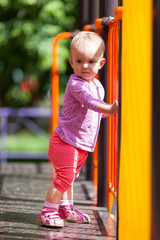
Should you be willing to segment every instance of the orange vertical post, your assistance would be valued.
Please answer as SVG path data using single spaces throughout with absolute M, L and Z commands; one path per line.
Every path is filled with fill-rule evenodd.
M 61 39 L 65 39 L 73 37 L 71 36 L 73 35 L 69 32 L 64 32 L 55 36 L 52 46 L 52 59 L 51 76 L 51 107 L 52 111 L 51 124 L 51 131 L 53 134 L 55 127 L 56 127 L 58 123 L 59 111 L 59 82 L 58 65 L 58 48 L 59 42 Z
M 93 178 L 94 186 L 97 187 L 98 181 L 98 172 L 97 168 L 98 164 L 98 148 L 97 144 L 99 143 L 96 143 L 95 149 L 93 153 L 93 166 L 94 164 L 93 173 Z
M 97 141 L 94 152 L 93 153 L 93 178 L 94 186 L 97 187 L 98 183 L 98 139 Z M 98 30 L 102 29 L 102 17 L 100 20 L 99 18 L 95 20 L 94 29 L 94 31 L 98 33 Z M 89 31 L 93 30 L 92 28 L 94 27 L 90 25 L 87 25 L 82 28 L 86 31 L 88 31 L 89 29 Z M 98 73 L 96 77 L 98 80 Z
M 109 214 L 111 214 L 111 210 L 113 202 L 113 195 L 111 194 L 112 182 L 112 117 L 109 117 L 108 119 L 107 126 L 108 124 L 107 135 L 107 203 L 109 210 Z M 108 34 L 108 103 L 112 104 L 112 81 L 113 63 L 113 50 L 112 52 L 113 46 L 113 40 L 112 42 L 113 36 L 113 30 L 114 29 L 110 28 Z
M 117 144 L 118 138 L 118 120 L 117 116 L 108 117 L 107 143 L 107 147 L 108 151 L 107 156 L 107 194 L 107 204 L 109 209 L 109 213 L 114 220 L 114 216 L 110 213 L 112 212 L 113 198 L 113 197 L 116 198 L 117 192 L 117 179 L 118 157 L 118 142 Z M 114 20 L 110 22 L 109 21 L 108 44 L 108 103 L 113 103 L 118 97 L 118 53 L 119 47 L 118 43 L 119 29 L 119 25 L 118 21 Z
M 116 76 L 115 81 L 115 85 L 114 89 L 115 99 L 119 98 L 118 97 L 118 76 L 119 68 L 118 70 L 119 66 L 118 62 L 119 54 L 119 23 L 117 20 L 115 28 L 115 47 L 116 51 L 115 62 L 115 74 Z M 118 178 L 117 180 L 118 172 L 118 117 L 116 114 L 115 119 L 115 137 L 114 135 L 115 143 L 115 162 L 114 177 L 115 175 L 114 184 L 115 182 L 114 189 L 114 193 L 116 197 L 117 195 L 117 184 Z

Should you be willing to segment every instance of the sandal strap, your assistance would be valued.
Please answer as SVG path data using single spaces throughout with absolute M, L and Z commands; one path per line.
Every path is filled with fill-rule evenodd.
M 44 218 L 48 218 L 52 219 L 53 218 L 59 218 L 59 217 L 58 213 L 54 212 L 56 213 L 50 212 L 46 212 L 48 213 L 44 213 L 43 216 Z
M 48 226 L 58 227 L 62 227 L 64 226 L 64 222 L 60 217 L 56 208 L 49 208 L 43 207 L 43 208 L 40 215 L 39 216 L 39 220 L 41 224 Z
M 81 212 L 78 208 L 72 210 L 79 214 L 83 214 L 82 210 Z
M 50 208 L 43 207 L 41 214 L 41 215 L 43 218 L 47 218 L 51 219 L 60 218 L 57 210 L 58 209 Z
M 79 216 L 79 221 L 86 223 L 84 222 L 90 222 L 91 221 L 89 215 L 84 213 L 77 208 L 72 211 L 74 212 L 78 215 L 76 216 Z

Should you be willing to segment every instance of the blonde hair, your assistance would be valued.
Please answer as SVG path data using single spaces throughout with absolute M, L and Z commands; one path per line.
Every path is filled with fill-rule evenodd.
M 79 44 L 85 43 L 83 42 L 86 41 L 98 42 L 98 40 L 102 49 L 102 52 L 106 51 L 105 50 L 105 45 L 103 40 L 100 36 L 100 35 L 94 32 L 85 31 L 81 31 L 77 34 L 76 34 L 74 38 L 72 39 L 70 47 L 70 52 L 73 50 L 71 49 L 78 48 Z

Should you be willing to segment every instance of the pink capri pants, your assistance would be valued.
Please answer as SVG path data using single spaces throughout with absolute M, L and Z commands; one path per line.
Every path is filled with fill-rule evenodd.
M 72 187 L 74 181 L 79 173 L 80 170 L 86 160 L 88 153 L 87 151 L 77 148 L 74 147 L 68 144 L 61 140 L 61 138 L 54 132 L 52 136 L 51 137 L 49 144 L 49 149 L 48 154 L 51 161 L 55 169 L 56 175 L 56 176 L 53 182 L 55 187 L 55 188 L 64 193 L 66 191 L 71 187 Z

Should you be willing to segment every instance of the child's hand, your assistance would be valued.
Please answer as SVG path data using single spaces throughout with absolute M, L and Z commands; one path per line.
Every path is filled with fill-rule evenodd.
M 102 101 L 103 102 L 99 102 L 98 107 L 98 112 L 103 113 L 105 117 L 111 116 L 117 113 L 118 113 L 118 100 L 116 100 L 113 104 L 109 104 Z
M 118 100 L 114 100 L 116 101 L 112 104 L 112 113 L 114 114 L 118 113 Z

